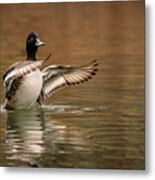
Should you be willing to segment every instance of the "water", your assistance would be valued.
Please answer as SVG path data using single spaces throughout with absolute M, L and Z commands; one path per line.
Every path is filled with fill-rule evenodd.
M 38 57 L 46 57 L 49 52 L 51 47 L 54 51 L 53 59 L 48 63 L 81 65 L 87 63 L 91 60 L 96 59 L 100 62 L 99 71 L 95 77 L 88 83 L 62 90 L 56 93 L 49 99 L 44 104 L 41 108 L 34 107 L 30 109 L 16 110 L 8 112 L 1 108 L 0 139 L 0 165 L 10 167 L 14 166 L 19 167 L 48 167 L 71 168 L 95 168 L 118 169 L 144 169 L 144 109 L 144 54 L 143 50 L 144 46 L 143 32 L 143 6 L 142 2 L 128 2 L 126 6 L 119 3 L 103 3 L 86 5 L 76 4 L 65 4 L 61 5 L 56 4 L 52 6 L 46 5 L 24 5 L 24 10 L 15 5 L 2 7 L 2 25 L 1 34 L 2 38 L 1 47 L 1 76 L 9 65 L 23 57 L 23 44 L 25 36 L 30 29 L 29 24 L 32 23 L 32 29 L 38 29 L 43 41 L 47 42 L 47 46 L 43 47 L 38 53 Z M 1 81 L 1 107 L 4 100 L 4 95 Z M 18 23 L 20 27 L 12 29 Z M 15 46 L 11 46 L 13 42 L 18 42 Z M 17 18 L 17 10 L 21 16 Z M 51 25 L 47 25 L 51 17 Z M 28 10 L 27 18 L 24 18 Z M 57 14 L 57 18 L 53 18 L 55 14 Z M 35 7 L 35 12 L 31 10 Z M 61 13 L 57 13 L 61 8 Z

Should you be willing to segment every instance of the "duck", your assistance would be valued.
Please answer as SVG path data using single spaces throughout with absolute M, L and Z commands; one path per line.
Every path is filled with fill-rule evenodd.
M 19 61 L 9 67 L 6 71 L 3 76 L 3 82 L 5 94 L 4 109 L 9 110 L 20 108 L 29 108 L 36 104 L 41 106 L 44 101 L 55 93 L 58 90 L 63 88 L 61 87 L 66 87 L 86 82 L 96 75 L 98 68 L 99 63 L 95 59 L 87 64 L 79 66 L 72 66 L 68 65 L 64 66 L 60 65 L 50 65 L 44 68 L 43 67 L 44 62 L 50 58 L 51 54 L 48 55 L 48 57 L 42 60 L 37 60 L 36 55 L 38 48 L 45 45 L 45 43 L 39 39 L 38 33 L 34 32 L 30 32 L 27 37 L 26 42 L 26 52 L 27 56 L 25 60 Z

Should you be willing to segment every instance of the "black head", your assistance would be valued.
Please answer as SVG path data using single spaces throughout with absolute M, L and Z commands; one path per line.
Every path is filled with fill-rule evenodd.
M 26 41 L 26 45 L 27 59 L 30 60 L 36 60 L 36 56 L 35 56 L 38 49 L 38 47 L 45 45 L 45 43 L 39 40 L 38 35 L 37 33 L 33 32 L 29 33 L 29 34 Z

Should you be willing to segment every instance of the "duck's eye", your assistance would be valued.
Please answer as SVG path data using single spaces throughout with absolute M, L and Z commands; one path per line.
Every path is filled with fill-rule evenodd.
M 30 37 L 29 41 L 33 41 L 36 40 L 32 37 Z

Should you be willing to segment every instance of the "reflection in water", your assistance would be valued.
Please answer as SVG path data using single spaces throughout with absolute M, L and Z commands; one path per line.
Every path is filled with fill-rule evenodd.
M 6 143 L 7 147 L 6 152 L 8 156 L 7 157 L 8 160 L 12 160 L 19 161 L 20 164 L 23 161 L 29 162 L 33 159 L 40 156 L 40 153 L 44 152 L 43 141 L 43 136 L 44 122 L 42 110 L 41 112 L 40 109 L 31 109 L 33 110 L 28 109 L 24 110 L 18 110 L 10 112 L 8 112 L 7 130 L 6 139 Z
M 47 115 L 49 111 L 50 114 L 57 114 L 61 115 L 69 113 L 71 114 L 75 113 L 84 112 L 85 110 L 89 111 L 89 108 L 80 109 L 79 107 L 74 107 L 62 105 L 62 106 L 54 105 L 56 106 L 43 106 L 43 109 L 39 108 L 27 109 L 22 109 L 13 111 L 8 113 L 7 119 L 6 142 L 6 158 L 8 162 L 8 166 L 15 164 L 19 166 L 24 166 L 45 167 L 49 165 L 42 165 L 46 162 L 47 164 L 50 163 L 50 165 L 57 166 L 59 159 L 59 155 L 71 153 L 69 152 L 74 151 L 78 151 L 82 149 L 81 145 L 85 147 L 89 146 L 87 142 L 83 138 L 81 133 L 79 129 L 74 129 L 73 135 L 67 132 L 67 125 L 61 122 L 57 123 L 57 120 L 55 120 L 50 116 L 50 121 L 48 118 L 45 120 L 43 111 L 45 111 Z M 69 143 L 73 146 L 67 147 Z M 61 162 L 65 163 L 62 158 Z
M 19 110 L 8 112 L 7 120 L 5 144 L 6 149 L 5 154 L 7 166 L 55 167 L 59 167 L 90 168 L 117 168 L 132 169 L 135 167 L 143 169 L 144 155 L 144 150 L 143 133 L 144 125 L 142 119 L 142 115 L 138 111 L 133 114 L 129 112 L 135 112 L 136 106 L 129 108 L 123 107 L 117 107 L 106 104 L 105 106 L 84 106 L 60 105 L 44 106 L 42 108 L 36 108 L 24 110 Z

